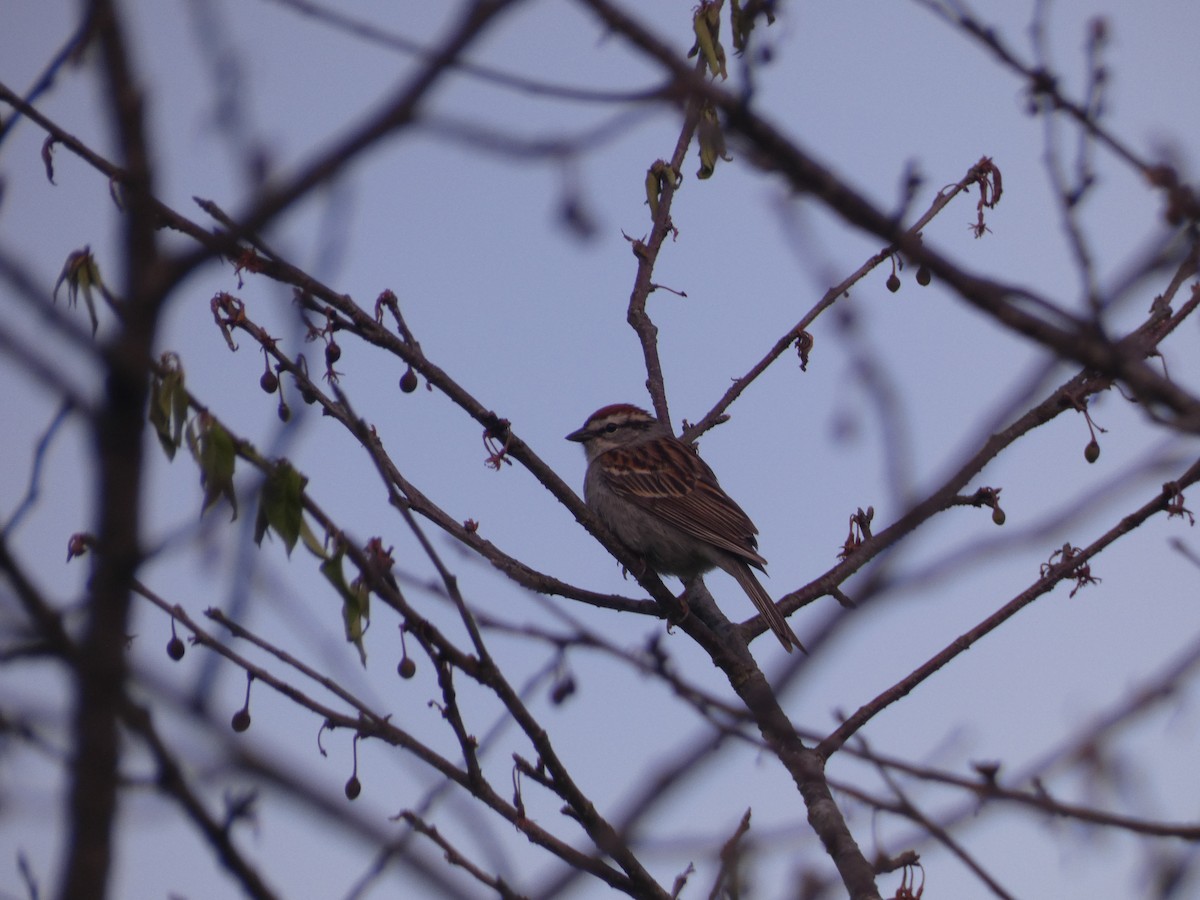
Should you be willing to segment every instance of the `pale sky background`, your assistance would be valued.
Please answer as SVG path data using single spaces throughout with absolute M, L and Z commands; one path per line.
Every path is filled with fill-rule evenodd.
M 274 247 L 365 307 L 390 287 L 427 355 L 501 416 L 573 486 L 583 483 L 580 449 L 561 439 L 597 407 L 621 400 L 647 405 L 640 349 L 624 318 L 636 266 L 625 236 L 645 235 L 644 171 L 674 148 L 679 116 L 663 106 L 617 121 L 624 106 L 529 97 L 459 74 L 442 83 L 426 110 L 439 128 L 383 142 L 268 235 Z M 806 374 L 789 352 L 732 408 L 733 420 L 702 439 L 703 455 L 759 527 L 773 595 L 796 589 L 832 566 L 855 507 L 875 506 L 877 530 L 904 511 L 905 489 L 921 492 L 954 468 L 1038 368 L 1038 356 L 935 286 L 887 292 L 881 267 L 813 329 L 816 345 Z M 787 3 L 765 37 L 775 55 L 758 73 L 757 107 L 879 205 L 895 204 L 909 164 L 925 177 L 916 211 L 986 154 L 1002 169 L 1005 192 L 983 241 L 971 237 L 975 195 L 955 201 L 924 237 L 972 270 L 1032 286 L 1069 309 L 1080 309 L 1080 290 L 1043 171 L 1043 120 L 1028 117 L 1020 81 L 914 2 Z M 1008 524 L 997 530 L 986 510 L 954 509 L 916 535 L 897 563 L 900 575 L 983 546 L 993 550 L 942 576 L 891 592 L 818 649 L 783 699 L 797 725 L 824 732 L 1028 586 L 1055 546 L 1089 543 L 1195 458 L 1198 442 L 1175 439 L 1112 391 L 1093 401 L 1103 455 L 1088 467 L 1083 417 L 1066 414 L 1005 453 L 972 484 L 1000 487 Z M 873 750 L 971 775 L 971 761 L 998 760 L 1014 776 L 1150 680 L 1200 635 L 1196 569 L 1167 543 L 1198 541 L 1186 524 L 1158 517 L 1094 563 L 1100 585 L 1047 595 L 866 728 Z M 248 138 L 268 149 L 272 171 L 290 172 L 367 116 L 415 67 L 411 58 L 339 33 L 266 0 L 123 3 L 146 91 L 160 198 L 202 223 L 193 195 L 238 212 L 247 191 L 240 151 L 218 127 L 215 70 L 230 81 Z M 680 236 L 663 249 L 654 281 L 688 296 L 659 291 L 651 299 L 675 422 L 696 419 L 833 285 L 881 248 L 751 167 L 736 144 L 710 181 L 697 182 L 692 154 L 672 216 Z M 168 465 L 150 432 L 149 530 L 175 538 L 142 572 L 144 582 L 191 613 L 247 601 L 241 619 L 363 694 L 458 759 L 430 701 L 438 695 L 427 665 L 401 683 L 396 617 L 377 603 L 365 672 L 342 639 L 338 606 L 302 549 L 288 561 L 278 540 L 248 554 L 254 497 L 231 528 L 224 507 L 209 512 L 197 541 L 198 472 L 185 452 Z M 412 482 L 513 556 L 576 584 L 638 596 L 608 555 L 518 466 L 487 470 L 478 427 L 436 393 L 397 391 L 403 365 L 344 339 L 341 383 Z M 208 300 L 220 289 L 239 295 L 254 318 L 296 349 L 289 290 L 212 264 L 177 292 L 158 344 L 181 355 L 191 389 L 261 450 L 293 459 L 318 503 L 356 534 L 394 544 L 399 569 L 425 582 L 435 574 L 383 495 L 364 453 L 287 391 L 295 417 L 281 430 L 271 398 L 256 389 L 263 358 L 245 337 L 232 355 L 212 322 Z M 1049 13 L 1053 62 L 1072 96 L 1081 86 L 1087 20 L 1110 20 L 1108 125 L 1140 152 L 1171 157 L 1188 178 L 1197 166 L 1200 7 L 1190 0 L 1134 4 L 1061 1 Z M 584 789 L 615 816 L 652 775 L 708 733 L 672 696 L 605 657 L 575 652 L 568 661 L 580 691 L 563 707 L 532 704 Z M 642 854 L 664 885 L 693 858 L 700 868 L 684 897 L 705 896 L 713 871 L 695 842 L 720 843 L 750 805 L 753 836 L 775 852 L 754 897 L 783 898 L 795 870 L 829 863 L 805 824 L 802 803 L 779 763 L 732 744 L 643 826 L 655 849 Z M 49 292 L 68 253 L 89 244 L 106 276 L 118 284 L 116 215 L 104 179 L 60 148 L 51 187 L 39 159 L 43 135 L 26 121 L 0 146 L 0 249 L 20 260 Z M 1131 837 L 989 808 L 958 837 L 1015 897 L 1140 896 L 1147 859 Z M 658 85 L 660 76 L 571 3 L 525 2 L 467 54 L 469 59 L 529 77 L 592 89 L 635 90 Z M 1194 685 L 1120 738 L 1128 779 L 1091 795 L 1077 778 L 1051 783 L 1053 796 L 1146 817 L 1197 822 L 1197 699 Z M 241 844 L 282 897 L 344 897 L 370 865 L 372 849 L 264 788 L 257 829 L 240 831 Z M 206 848 L 151 791 L 127 793 L 112 897 L 237 896 Z M 87 431 L 73 419 L 50 445 L 38 503 L 10 538 L 49 594 L 65 606 L 80 598 L 87 563 L 63 564 L 69 534 L 90 527 Z M 60 852 L 61 767 L 12 742 L 0 764 L 0 898 L 24 897 L 16 862 L 23 851 L 50 896 Z M 316 735 L 321 722 L 257 684 L 250 731 L 229 741 L 288 764 L 337 804 L 351 768 L 349 734 Z M 1099 150 L 1100 185 L 1082 212 L 1103 286 L 1121 275 L 1161 233 L 1158 198 Z M 0 356 L 6 427 L 0 433 L 0 520 L 6 522 L 27 488 L 32 453 L 58 401 Z M 77 3 L 8 0 L 0 27 L 0 81 L 23 92 L 74 28 Z M 555 868 L 507 825 L 459 797 L 431 817 L 523 890 L 534 891 Z M 428 791 L 433 775 L 398 751 L 366 741 L 358 749 L 363 793 L 352 811 L 379 830 Z M 199 648 L 175 665 L 165 657 L 170 622 L 155 608 L 138 603 L 132 660 L 161 691 L 191 693 L 209 670 Z M 547 609 L 428 529 L 480 612 L 552 626 Z M 66 69 L 38 107 L 69 131 L 112 157 L 93 69 Z M 451 137 L 455 124 L 474 123 L 533 139 L 583 135 L 609 121 L 607 133 L 568 164 L 483 152 Z M 0 667 L 5 708 L 45 711 L 49 743 L 62 748 L 66 687 L 49 666 Z M 426 45 L 437 41 L 460 4 L 363 2 L 338 7 Z M 2 287 L 0 316 L 87 395 L 96 395 L 96 367 L 53 338 Z M 558 600 L 548 601 L 611 641 L 636 650 L 663 625 Z M 925 843 L 926 898 L 987 896 L 983 885 L 943 849 Z M 891 380 L 904 426 L 900 445 L 883 442 L 877 410 L 855 367 L 865 355 Z M 852 829 L 864 849 L 904 850 L 915 829 L 848 803 Z M 1030 2 L 988 2 L 975 9 L 1027 60 Z M 691 44 L 690 3 L 629 3 L 681 52 Z M 196 730 L 175 733 L 197 773 L 236 790 L 251 780 L 211 771 L 226 749 Z M 682 633 L 664 639 L 681 675 L 725 695 L 720 676 Z M 1196 388 L 1195 321 L 1166 345 L 1171 376 Z M 243 674 L 221 664 L 212 691 L 212 714 L 222 722 L 242 703 Z M 518 685 L 550 658 L 545 648 L 496 637 Z M 886 794 L 872 770 L 837 756 L 829 777 Z M 751 607 L 730 579 L 708 580 L 723 609 L 741 621 Z M 1151 284 L 1112 317 L 1113 330 L 1139 322 L 1162 283 Z M 827 598 L 790 618 L 803 641 L 837 610 Z M 596 225 L 588 241 L 565 228 L 559 210 L 574 195 Z M 489 758 L 497 785 L 526 743 L 509 732 Z M 422 896 L 408 875 L 394 868 L 366 896 Z M 970 806 L 962 794 L 914 792 L 929 815 Z M 529 785 L 530 816 L 558 828 L 558 805 Z M 466 699 L 475 734 L 490 730 L 496 704 Z M 769 674 L 786 662 L 769 636 L 752 647 Z M 601 884 L 581 880 L 572 897 L 608 896 Z M 1078 501 L 1089 505 L 1065 524 L 1047 520 Z M 1037 396 L 1072 374 L 1060 368 Z M 490 896 L 463 879 L 465 897 Z

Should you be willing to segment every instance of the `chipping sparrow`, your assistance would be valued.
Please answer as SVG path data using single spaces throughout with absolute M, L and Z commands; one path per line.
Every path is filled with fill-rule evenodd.
M 795 646 L 805 649 L 751 570 L 751 566 L 764 571 L 765 559 L 757 553 L 756 528 L 744 511 L 721 489 L 713 472 L 694 451 L 672 434 L 669 428 L 642 409 L 628 404 L 609 405 L 592 414 L 582 427 L 566 437 L 583 445 L 588 462 L 583 494 L 588 505 L 621 542 L 641 555 L 655 572 L 689 578 L 718 567 L 735 578 L 788 652 Z

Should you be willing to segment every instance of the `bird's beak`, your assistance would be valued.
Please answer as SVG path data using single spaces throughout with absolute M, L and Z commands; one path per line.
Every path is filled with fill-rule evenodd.
M 587 440 L 589 435 L 586 426 L 568 434 L 565 438 L 566 440 L 581 443 Z

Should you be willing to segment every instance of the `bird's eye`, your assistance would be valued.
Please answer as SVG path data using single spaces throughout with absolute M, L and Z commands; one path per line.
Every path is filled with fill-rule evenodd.
M 613 423 L 609 423 L 609 424 L 605 426 L 605 432 L 610 434 L 615 432 L 617 430 L 617 426 Z

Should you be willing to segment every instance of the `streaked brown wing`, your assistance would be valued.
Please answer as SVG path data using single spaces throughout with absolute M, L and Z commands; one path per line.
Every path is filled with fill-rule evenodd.
M 765 565 L 765 560 L 757 553 L 756 528 L 748 516 L 721 488 L 712 470 L 693 452 L 676 439 L 660 438 L 651 443 L 639 445 L 635 454 L 621 447 L 604 453 L 604 472 L 607 483 L 617 493 L 690 535 L 734 554 L 757 566 Z M 644 457 L 667 457 L 672 464 L 668 467 L 650 469 L 643 462 Z

